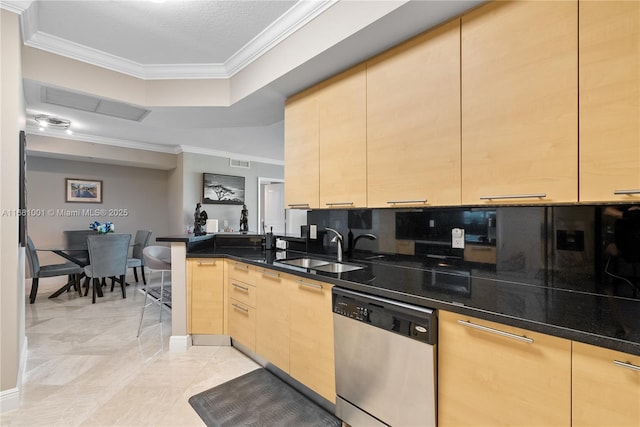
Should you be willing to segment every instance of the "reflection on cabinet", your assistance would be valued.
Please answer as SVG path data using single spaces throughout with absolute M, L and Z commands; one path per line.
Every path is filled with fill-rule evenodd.
M 323 83 L 318 93 L 319 99 L 319 136 L 320 204 L 320 208 L 343 207 L 367 207 L 366 158 L 366 65 L 362 64 L 336 76 Z
M 462 16 L 462 204 L 476 204 L 486 202 L 513 203 L 535 203 L 576 202 L 578 195 L 578 124 L 577 1 L 554 2 L 492 2 Z
M 285 203 L 288 207 L 309 208 L 317 208 L 319 204 L 319 132 L 318 99 L 316 91 L 313 89 L 299 94 L 287 100 L 285 111 Z
M 290 323 L 289 314 L 289 298 L 293 285 L 292 279 L 278 272 L 266 269 L 258 270 L 257 289 L 257 301 L 256 352 L 285 372 L 289 373 L 289 327 Z
M 189 334 L 223 334 L 224 303 L 223 299 L 224 279 L 224 261 L 208 258 L 201 259 L 187 259 L 187 305 L 189 330 Z
M 301 279 L 297 278 L 290 297 L 290 375 L 294 378 L 306 385 L 331 402 L 335 402 L 335 375 L 331 289 L 332 285 L 307 279 Z
M 572 375 L 573 379 L 573 425 L 577 427 L 588 426 L 620 426 L 636 427 L 640 425 L 640 356 L 634 356 L 581 343 L 573 342 L 573 351 Z
M 438 401 L 438 425 L 443 427 L 467 425 L 484 426 L 530 425 L 551 426 L 569 426 L 571 422 L 571 341 L 546 335 L 447 312 L 440 310 L 439 314 Z
M 640 201 L 640 1 L 580 1 L 580 50 L 580 200 L 589 202 L 604 201 Z M 635 189 L 635 194 L 626 194 Z
M 409 41 L 367 62 L 367 200 L 369 207 L 380 207 L 422 205 L 454 205 L 460 202 L 460 20 L 455 20 Z

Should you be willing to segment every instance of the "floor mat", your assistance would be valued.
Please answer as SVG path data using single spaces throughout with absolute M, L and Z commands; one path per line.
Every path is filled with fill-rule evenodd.
M 269 426 L 324 427 L 341 427 L 340 420 L 264 369 L 260 368 L 251 372 L 191 397 L 188 401 L 208 427 L 248 426 L 265 427 Z

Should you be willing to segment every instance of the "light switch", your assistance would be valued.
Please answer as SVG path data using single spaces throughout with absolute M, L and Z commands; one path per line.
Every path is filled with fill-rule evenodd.
M 312 240 L 316 240 L 317 238 L 317 225 L 310 225 L 309 228 L 309 238 Z
M 464 249 L 464 229 L 460 228 L 453 228 L 451 232 L 452 236 L 452 248 L 457 248 Z

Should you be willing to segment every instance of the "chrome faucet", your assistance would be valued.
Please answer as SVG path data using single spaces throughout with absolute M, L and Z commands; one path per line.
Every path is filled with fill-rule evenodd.
M 330 241 L 333 242 L 337 242 L 337 260 L 338 262 L 342 262 L 343 252 L 343 237 L 340 232 L 334 229 L 327 227 L 326 226 L 326 230 L 334 233 L 337 235 Z

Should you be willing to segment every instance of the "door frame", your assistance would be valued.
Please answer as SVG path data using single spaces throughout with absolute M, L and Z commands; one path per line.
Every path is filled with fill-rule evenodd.
M 256 229 L 258 233 L 262 233 L 261 220 L 263 216 L 262 208 L 263 190 L 263 185 L 274 183 L 284 183 L 284 179 L 280 178 L 258 177 L 258 203 L 257 208 L 258 214 L 256 220 Z M 286 229 L 286 216 L 285 218 L 285 231 Z M 284 208 L 283 210 L 283 216 L 284 214 Z

